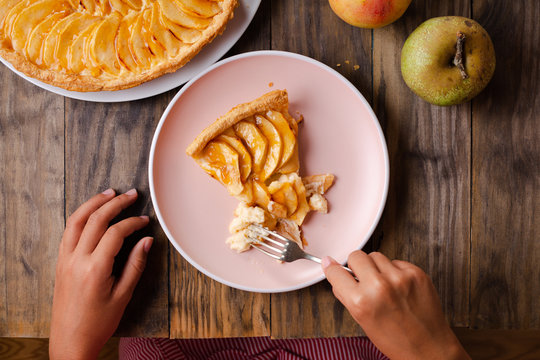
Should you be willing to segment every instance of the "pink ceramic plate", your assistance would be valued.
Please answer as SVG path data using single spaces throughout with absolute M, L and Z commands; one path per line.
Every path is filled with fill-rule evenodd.
M 305 236 L 308 241 L 307 252 L 320 256 L 329 255 L 344 263 L 349 253 L 364 246 L 372 233 L 381 215 L 387 195 L 389 175 L 389 162 L 384 137 L 376 117 L 366 100 L 351 83 L 334 70 L 312 59 L 292 53 L 273 51 L 260 51 L 240 55 L 218 62 L 184 86 L 171 102 L 162 117 L 155 133 L 150 154 L 149 179 L 152 199 L 158 219 L 172 244 L 196 268 L 217 281 L 239 289 L 258 292 L 283 292 L 305 287 L 324 279 L 320 266 L 307 260 L 300 260 L 293 263 L 281 264 L 254 250 L 239 254 L 229 249 L 225 242 L 228 235 L 228 227 L 238 201 L 230 196 L 222 185 L 210 177 L 185 153 L 185 149 L 204 128 L 235 105 L 250 101 L 272 89 L 288 89 L 291 114 L 302 113 L 305 120 L 299 131 L 299 140 L 302 166 L 300 175 L 327 173 L 336 174 L 336 182 L 326 195 L 331 209 L 326 215 L 311 212 L 303 226 Z

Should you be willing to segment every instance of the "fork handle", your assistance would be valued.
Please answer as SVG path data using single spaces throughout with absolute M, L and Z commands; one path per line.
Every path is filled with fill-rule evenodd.
M 320 264 L 322 262 L 321 258 L 319 258 L 310 254 L 306 253 L 304 254 L 304 258 L 318 263 Z M 350 273 L 356 279 L 355 275 L 351 269 L 345 266 L 341 266 Z

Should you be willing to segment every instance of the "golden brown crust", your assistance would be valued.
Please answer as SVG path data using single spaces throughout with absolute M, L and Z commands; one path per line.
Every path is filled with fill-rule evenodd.
M 248 103 L 241 104 L 235 107 L 219 118 L 212 124 L 203 130 L 197 137 L 188 147 L 186 150 L 187 155 L 193 156 L 202 150 L 211 140 L 224 131 L 240 121 L 253 115 L 271 110 L 279 111 L 284 114 L 288 114 L 288 95 L 286 90 L 274 90 Z
M 94 91 L 111 91 L 125 89 L 133 87 L 179 69 L 192 59 L 204 46 L 212 41 L 216 36 L 221 34 L 225 29 L 227 22 L 233 18 L 233 10 L 238 4 L 237 0 L 224 0 L 222 6 L 223 11 L 214 17 L 211 25 L 202 32 L 201 38 L 191 45 L 181 49 L 179 53 L 174 57 L 165 62 L 153 67 L 140 73 L 132 73 L 126 70 L 121 78 L 111 76 L 110 79 L 96 78 L 88 75 L 70 74 L 49 69 L 44 69 L 39 67 L 26 59 L 25 57 L 11 49 L 0 46 L 0 56 L 12 64 L 14 68 L 28 76 L 49 84 L 73 91 L 87 92 Z

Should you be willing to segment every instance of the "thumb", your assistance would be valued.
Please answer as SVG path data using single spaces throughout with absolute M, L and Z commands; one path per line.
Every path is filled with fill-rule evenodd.
M 153 242 L 153 238 L 149 237 L 145 237 L 138 242 L 131 251 L 128 258 L 121 275 L 116 286 L 116 291 L 121 297 L 126 296 L 130 299 L 137 284 L 145 268 L 148 254 Z
M 348 272 L 335 260 L 328 256 L 322 259 L 321 265 L 327 279 L 332 286 L 333 291 L 336 296 L 342 303 L 346 303 L 347 295 L 352 294 L 353 290 L 357 288 L 358 283 L 352 275 Z

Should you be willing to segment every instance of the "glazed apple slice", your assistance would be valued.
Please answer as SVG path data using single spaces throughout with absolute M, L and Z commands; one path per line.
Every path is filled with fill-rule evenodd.
M 127 14 L 131 8 L 123 1 L 121 0 L 109 0 L 111 6 L 114 11 L 118 11 L 120 13 L 124 16 L 127 15 Z
M 296 222 L 300 226 L 303 222 L 307 214 L 310 210 L 309 204 L 307 203 L 306 194 L 305 188 L 300 177 L 296 173 L 288 174 L 290 180 L 292 180 L 294 190 L 297 196 L 298 200 L 298 205 L 297 209 L 290 217 L 290 219 Z
M 266 118 L 275 126 L 282 138 L 283 144 L 283 151 L 280 163 L 279 162 L 278 168 L 281 167 L 289 161 L 294 151 L 296 143 L 296 137 L 290 127 L 288 122 L 281 113 L 274 111 L 268 111 L 266 114 Z
M 255 124 L 244 120 L 234 125 L 234 130 L 237 136 L 242 139 L 247 146 L 251 156 L 253 164 L 252 167 L 253 171 L 258 174 L 262 171 L 266 159 L 268 144 L 266 138 L 261 133 Z
M 214 177 L 227 187 L 230 194 L 234 196 L 238 195 L 242 193 L 243 187 L 241 180 L 239 165 L 239 155 L 232 147 L 220 141 L 211 141 L 203 150 L 195 159 L 204 170 L 209 174 Z
M 0 37 L 2 37 L 3 36 L 2 31 L 3 33 L 4 24 L 7 17 L 7 15 L 11 10 L 11 9 L 19 4 L 21 9 L 25 6 L 19 3 L 25 3 L 25 1 L 21 0 L 0 0 Z
M 201 31 L 195 29 L 191 29 L 183 27 L 171 21 L 160 12 L 160 20 L 162 24 L 171 31 L 172 34 L 179 40 L 186 44 L 191 44 L 195 42 L 200 39 L 201 35 Z
M 142 0 L 123 0 L 126 4 L 135 10 L 139 10 L 142 6 Z
M 211 19 L 206 19 L 193 16 L 186 13 L 182 10 L 174 0 L 158 0 L 161 9 L 165 17 L 177 24 L 188 28 L 201 29 L 206 29 L 211 22 Z
M 73 42 L 69 49 L 67 54 L 68 62 L 68 69 L 75 73 L 80 73 L 85 69 L 86 65 L 85 55 L 86 44 L 96 28 L 100 24 L 100 20 L 91 24 L 84 30 L 80 34 Z
M 146 42 L 142 33 L 143 17 L 143 13 L 139 13 L 131 28 L 131 34 L 129 43 L 129 49 L 134 57 L 135 60 L 138 65 L 143 68 L 148 68 L 151 63 L 151 59 L 152 55 L 150 51 L 146 46 Z
M 242 143 L 241 141 L 234 137 L 227 135 L 221 134 L 217 139 L 227 144 L 236 150 L 239 155 L 240 170 L 241 174 L 241 179 L 244 184 L 251 173 L 251 169 L 252 163 L 251 157 L 248 151 Z
M 292 154 L 290 158 L 284 165 L 279 168 L 279 172 L 285 174 L 287 174 L 300 171 L 299 170 L 299 164 L 298 147 L 298 143 L 295 143 L 294 149 Z
M 178 52 L 182 43 L 164 26 L 160 20 L 160 13 L 159 4 L 155 1 L 152 5 L 150 18 L 149 23 L 149 29 L 152 34 L 159 43 L 163 46 L 169 57 L 174 57 Z
M 49 33 L 43 42 L 42 53 L 43 58 L 42 59 L 44 64 L 52 68 L 56 68 L 59 64 L 57 60 L 56 55 L 59 34 L 63 31 L 63 29 L 67 26 L 74 20 L 82 16 L 82 14 L 75 12 L 60 20 L 52 27 Z
M 42 62 L 41 55 L 41 50 L 43 45 L 43 41 L 54 25 L 57 21 L 69 14 L 68 12 L 61 12 L 50 15 L 35 27 L 29 35 L 25 47 L 24 51 L 27 58 L 32 62 L 40 66 Z
M 119 26 L 117 37 L 115 43 L 115 47 L 117 59 L 120 64 L 125 68 L 130 71 L 134 71 L 137 67 L 136 61 L 131 52 L 129 47 L 131 34 L 129 29 L 133 26 L 134 21 L 137 19 L 138 13 L 134 12 L 130 12 L 127 16 L 125 16 Z
M 212 2 L 207 0 L 175 0 L 185 12 L 190 13 L 196 16 L 207 18 L 213 17 L 221 11 L 220 6 L 216 2 Z
M 256 114 L 255 118 L 255 122 L 257 126 L 261 131 L 264 136 L 267 140 L 269 145 L 268 152 L 264 166 L 260 174 L 260 180 L 265 181 L 274 171 L 280 162 L 281 158 L 282 145 L 282 141 L 280 135 L 277 130 L 270 121 L 269 121 L 264 117 Z
M 95 0 L 80 0 L 80 3 L 83 8 L 87 10 L 85 11 L 90 14 L 94 14 L 94 13 L 96 9 L 95 4 Z
M 268 186 L 268 190 L 271 195 L 271 197 L 274 201 L 283 205 L 287 208 L 287 216 L 289 216 L 297 210 L 298 206 L 298 197 L 292 184 L 287 182 L 274 181 Z
M 8 37 L 11 32 L 12 25 L 14 21 L 20 13 L 23 10 L 28 6 L 28 2 L 26 1 L 20 1 L 12 6 L 6 13 L 5 17 L 1 18 L 3 19 L 3 26 L 2 28 L 4 36 Z M 0 6 L 1 9 L 4 6 Z M 9 3 L 8 1 L 8 5 L 10 5 Z
M 143 20 L 142 33 L 145 40 L 148 48 L 152 54 L 155 59 L 161 60 L 167 56 L 165 50 L 164 46 L 160 43 L 159 43 L 154 35 L 154 33 L 151 29 L 151 25 L 153 8 L 148 8 L 143 11 Z
M 83 14 L 83 15 L 77 18 L 72 21 L 59 33 L 58 38 L 58 42 L 56 54 L 56 58 L 59 62 L 61 66 L 66 69 L 69 69 L 69 63 L 68 52 L 74 41 L 80 34 L 92 24 L 98 21 L 98 18 L 93 17 L 87 14 Z
M 24 48 L 29 35 L 34 28 L 46 18 L 49 14 L 67 10 L 67 5 L 64 1 L 50 0 L 41 0 L 23 9 L 13 22 L 10 36 L 12 40 L 12 46 L 15 51 L 20 51 Z
M 117 32 L 121 19 L 121 14 L 118 12 L 114 12 L 109 16 L 107 17 L 99 24 L 94 32 L 89 45 L 89 51 L 90 55 L 95 62 L 102 70 L 114 75 L 118 74 L 120 70 L 120 66 L 116 58 L 115 47 L 110 45 L 114 44 Z

